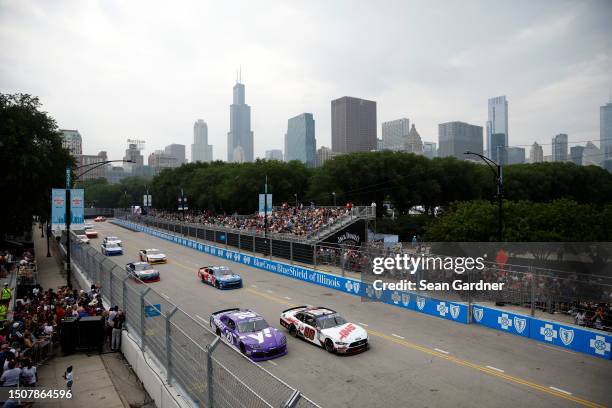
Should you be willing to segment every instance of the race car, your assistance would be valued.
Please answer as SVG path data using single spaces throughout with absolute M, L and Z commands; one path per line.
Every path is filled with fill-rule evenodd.
M 92 229 L 86 229 L 85 232 L 85 236 L 86 234 L 87 238 L 96 238 L 98 237 L 98 233 L 96 230 Z
M 139 256 L 140 260 L 144 262 L 155 263 L 167 263 L 167 256 L 157 249 L 143 249 L 139 251 Z
M 280 324 L 284 327 L 288 329 L 290 334 L 295 337 L 300 337 L 312 343 L 324 348 L 331 353 L 348 354 L 355 353 L 366 350 L 369 346 L 368 341 L 368 335 L 365 329 L 353 323 L 348 322 L 336 312 L 328 308 L 305 306 L 299 306 L 282 311 L 280 318 Z
M 103 216 L 99 216 L 95 218 L 94 221 L 97 222 L 101 222 L 106 221 L 106 218 Z
M 242 278 L 238 275 L 234 274 L 227 266 L 205 266 L 198 269 L 198 276 L 202 282 L 207 283 L 219 289 L 223 289 L 242 288 Z
M 108 236 L 103 239 L 103 243 L 115 243 L 120 246 L 122 246 L 122 242 L 118 237 L 114 236 Z
M 84 235 L 77 235 L 78 240 L 82 243 L 87 244 L 89 244 L 90 240 L 89 239 L 86 235 L 82 234 Z
M 144 282 L 155 282 L 160 280 L 160 276 L 158 271 L 150 266 L 147 262 L 134 262 L 132 263 L 128 263 L 125 268 L 130 278 L 135 278 L 140 280 Z
M 111 242 L 105 242 L 107 243 L 102 243 L 101 248 L 101 253 L 107 256 L 117 255 L 121 255 L 123 254 L 123 250 L 121 246 L 115 243 Z
M 252 310 L 244 309 L 234 308 L 223 310 L 213 313 L 210 318 L 210 325 L 213 331 L 233 347 L 254 361 L 261 361 L 279 357 L 287 353 L 287 345 L 285 335 L 277 329 L 270 326 L 262 317 Z
M 93 224 L 87 223 L 85 223 L 83 227 L 84 230 L 93 229 Z

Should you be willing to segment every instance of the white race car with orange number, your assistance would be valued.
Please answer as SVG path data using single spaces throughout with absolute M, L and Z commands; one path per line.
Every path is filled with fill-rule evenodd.
M 332 353 L 339 353 L 344 354 L 355 353 L 366 350 L 369 347 L 367 331 L 361 327 L 353 323 L 348 322 L 336 312 L 328 308 L 321 307 L 299 306 L 285 310 L 281 313 L 280 320 L 280 324 L 284 327 L 288 329 L 290 334 L 295 337 L 300 337 L 323 348 Z

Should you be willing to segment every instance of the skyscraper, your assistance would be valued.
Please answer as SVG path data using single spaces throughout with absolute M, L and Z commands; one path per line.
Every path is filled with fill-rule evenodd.
M 64 148 L 68 149 L 72 156 L 81 155 L 82 153 L 82 138 L 78 130 L 60 130 L 62 133 L 62 144 Z
M 579 165 L 583 165 L 583 155 L 585 148 L 584 146 L 572 146 L 570 149 L 570 159 L 574 164 Z
M 346 153 L 364 151 L 371 151 L 377 148 L 376 104 L 376 102 L 347 96 L 331 101 L 332 129 L 332 151 L 339 153 Z
M 423 142 L 423 152 L 424 156 L 431 159 L 438 156 L 437 148 L 437 144 L 434 142 Z
M 213 159 L 213 146 L 208 144 L 208 130 L 207 123 L 202 120 L 203 119 L 198 119 L 194 124 L 194 142 L 191 146 L 191 161 L 195 163 L 196 162 L 211 162 Z
M 530 163 L 539 163 L 544 161 L 544 158 L 542 146 L 540 145 L 536 142 L 533 142 L 535 143 L 531 146 L 529 160 Z
M 525 162 L 525 149 L 521 147 L 506 147 L 504 154 L 503 164 L 509 165 L 516 164 L 520 164 Z
M 453 156 L 461 160 L 469 159 L 469 156 L 463 154 L 467 151 L 483 154 L 483 128 L 479 126 L 471 125 L 463 122 L 455 121 L 439 124 L 439 144 L 438 157 L 444 157 Z
M 504 95 L 488 99 L 488 120 L 486 124 L 486 130 L 487 146 L 489 157 L 490 158 L 495 161 L 499 161 L 498 154 L 498 146 L 508 146 L 508 103 Z M 498 135 L 495 137 L 492 135 Z
M 607 104 L 600 107 L 600 147 L 602 155 L 602 161 L 608 159 L 612 158 L 612 100 Z
M 164 151 L 166 155 L 176 158 L 176 166 L 180 166 L 186 162 L 186 152 L 185 145 L 179 144 L 172 144 L 165 147 Z
M 315 127 L 315 122 L 311 113 L 303 113 L 288 120 L 288 127 L 285 136 L 285 161 L 297 160 L 303 162 L 309 167 L 314 167 L 316 164 L 316 150 Z
M 552 138 L 552 160 L 555 162 L 564 162 L 568 160 L 568 134 L 558 134 Z
M 409 132 L 405 138 L 404 136 L 403 145 L 403 149 L 401 150 L 408 152 L 418 154 L 423 154 L 423 145 L 422 140 L 413 123 L 411 128 Z
M 266 150 L 265 153 L 265 159 L 268 160 L 272 160 L 283 161 L 283 151 L 279 149 L 272 149 L 270 150 Z
M 323 146 L 318 149 L 317 150 L 317 157 L 316 166 L 321 166 L 327 161 L 332 159 L 340 154 L 341 153 L 336 153 L 331 150 L 330 148 Z
M 408 134 L 410 130 L 409 119 L 407 118 L 403 118 L 395 120 L 382 123 L 382 137 L 384 149 L 396 151 L 403 149 L 404 139 Z
M 245 85 L 241 83 L 239 78 L 233 88 L 233 102 L 230 107 L 230 130 L 227 137 L 228 154 L 227 157 L 228 162 L 252 162 L 254 158 L 254 136 L 251 130 L 251 113 L 250 106 L 245 103 Z
M 590 165 L 601 166 L 602 164 L 602 158 L 601 149 L 594 144 L 590 141 L 585 145 L 582 156 L 582 165 L 586 166 Z

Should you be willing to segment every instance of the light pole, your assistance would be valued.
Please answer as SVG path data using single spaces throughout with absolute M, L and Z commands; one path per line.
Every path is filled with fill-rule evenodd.
M 180 209 L 182 213 L 182 219 L 184 222 L 185 218 L 185 212 L 187 209 L 187 199 L 188 198 L 184 197 L 184 191 L 182 187 L 181 189 L 181 195 L 178 200 L 179 201 Z
M 295 206 L 297 210 L 298 204 L 298 194 L 296 193 L 294 194 L 295 200 L 296 205 L 295 203 Z
M 503 241 L 503 182 L 502 169 L 502 165 L 481 154 L 469 151 L 467 151 L 463 154 L 470 155 L 474 155 L 480 157 L 489 167 L 493 171 L 497 188 L 498 208 L 498 241 L 501 242 Z
M 70 237 L 71 213 L 71 205 L 72 171 L 72 167 L 70 164 L 66 166 L 65 173 L 66 180 L 65 203 L 65 219 L 66 241 L 66 248 L 67 286 L 71 286 L 71 261 L 70 254 L 71 250 Z M 111 160 L 85 164 L 74 168 L 76 170 L 86 167 L 93 166 L 75 177 L 74 182 L 78 181 L 80 177 L 97 168 L 112 162 L 125 162 L 132 163 L 132 160 Z
M 265 178 L 264 197 L 264 238 L 267 239 L 267 207 L 268 203 L 267 199 L 268 191 L 268 178 L 266 174 Z
M 332 192 L 333 200 L 333 204 L 335 208 L 337 206 L 336 201 L 336 193 L 334 192 Z

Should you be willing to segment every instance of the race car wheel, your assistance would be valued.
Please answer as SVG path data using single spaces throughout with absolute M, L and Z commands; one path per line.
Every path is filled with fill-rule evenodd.
M 328 338 L 325 342 L 325 348 L 328 352 L 333 353 L 335 352 L 335 348 L 332 341 L 329 339 Z
M 240 351 L 242 354 L 246 354 L 246 349 L 243 343 L 240 343 L 239 346 Z
M 289 327 L 289 334 L 294 337 L 297 337 L 297 329 L 294 324 Z
M 214 285 L 216 287 L 214 288 L 220 289 L 220 286 L 219 281 L 216 281 Z

